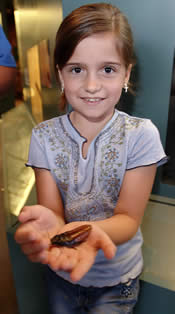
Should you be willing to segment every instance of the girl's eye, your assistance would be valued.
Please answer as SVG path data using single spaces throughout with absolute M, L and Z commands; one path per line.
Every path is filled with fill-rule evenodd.
M 75 73 L 81 73 L 82 69 L 79 67 L 74 67 L 73 69 L 72 67 L 72 72 Z
M 104 68 L 105 73 L 111 73 L 115 71 L 109 66 L 108 66 Z

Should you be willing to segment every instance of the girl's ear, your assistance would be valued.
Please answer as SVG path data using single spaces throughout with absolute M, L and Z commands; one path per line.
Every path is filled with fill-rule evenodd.
M 125 82 L 128 82 L 129 81 L 132 68 L 132 64 L 129 64 L 128 69 L 127 67 L 125 78 Z
M 62 74 L 60 69 L 58 67 L 57 69 L 59 78 L 61 85 L 61 86 L 64 90 L 64 82 Z

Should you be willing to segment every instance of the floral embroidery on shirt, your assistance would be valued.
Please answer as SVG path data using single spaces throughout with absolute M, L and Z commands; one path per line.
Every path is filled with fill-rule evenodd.
M 125 125 L 127 129 L 130 129 L 134 127 L 134 128 L 138 128 L 140 124 L 144 122 L 144 119 L 132 117 L 127 117 L 126 115 L 125 122 L 126 124 Z
M 55 163 L 58 168 L 59 168 L 66 169 L 64 168 L 68 169 L 68 160 L 69 160 L 68 156 L 67 156 L 63 153 L 59 153 L 61 154 L 57 154 L 55 158 Z
M 94 143 L 94 148 L 95 152 L 92 178 L 90 190 L 84 193 L 79 193 L 79 164 L 80 156 L 79 145 L 71 135 L 66 128 L 61 117 L 44 122 L 35 128 L 36 132 L 38 132 L 40 139 L 46 134 L 52 157 L 53 163 L 55 166 L 51 170 L 55 177 L 59 188 L 64 200 L 65 210 L 65 216 L 67 221 L 78 220 L 95 220 L 104 219 L 113 215 L 113 211 L 116 205 L 122 181 L 123 162 L 125 162 L 123 158 L 123 150 L 126 134 L 130 130 L 138 127 L 138 126 L 144 120 L 120 115 L 112 122 L 110 126 L 99 134 Z
M 109 161 L 109 163 L 113 162 L 116 162 L 119 156 L 119 152 L 115 149 L 117 148 L 111 148 L 106 152 L 104 157 L 107 162 L 106 164 L 106 166 Z

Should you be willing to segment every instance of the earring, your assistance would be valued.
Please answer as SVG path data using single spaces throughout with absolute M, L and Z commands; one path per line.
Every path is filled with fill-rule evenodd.
M 125 93 L 127 93 L 128 89 L 128 86 L 126 82 L 125 81 L 124 86 Z

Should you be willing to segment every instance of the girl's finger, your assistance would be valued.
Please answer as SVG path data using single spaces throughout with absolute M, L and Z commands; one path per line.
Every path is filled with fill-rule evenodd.
M 116 254 L 117 248 L 115 244 L 113 242 L 107 235 L 108 234 L 103 234 L 103 237 L 100 237 L 98 241 L 98 246 L 103 250 L 104 254 L 107 259 L 111 259 L 114 258 L 115 254 Z
M 61 250 L 60 249 L 56 247 L 52 247 L 49 252 L 49 264 L 52 269 L 52 270 L 57 271 L 59 269 L 59 265 L 61 253 Z
M 75 281 L 79 281 L 89 270 L 93 264 L 94 263 L 96 254 L 91 254 L 91 252 L 87 258 L 87 251 L 86 254 L 84 254 L 78 262 L 70 274 L 71 280 L 77 282 Z
M 65 271 L 69 271 L 69 272 L 74 268 L 75 268 L 76 265 L 79 261 L 79 254 L 78 250 L 73 249 L 69 248 L 65 248 L 65 249 L 62 254 L 61 256 L 60 265 L 60 269 L 64 270 Z
M 33 254 L 40 252 L 49 248 L 49 244 L 48 241 L 44 241 L 44 240 L 42 241 L 34 241 L 26 243 L 21 245 L 21 248 L 24 254 L 28 255 Z
M 48 256 L 48 251 L 44 250 L 46 251 L 41 251 L 43 252 L 28 255 L 29 260 L 32 262 L 46 264 L 48 264 L 49 259 Z
M 72 259 L 68 258 L 67 258 L 61 266 L 61 269 L 64 271 L 71 272 L 75 266 L 77 262 L 77 259 L 73 258 Z
M 21 225 L 17 230 L 15 233 L 14 237 L 16 242 L 19 244 L 23 244 L 33 241 L 39 240 L 39 236 L 38 232 L 36 232 L 33 228 L 32 229 L 30 225 L 24 224 L 26 225 Z

